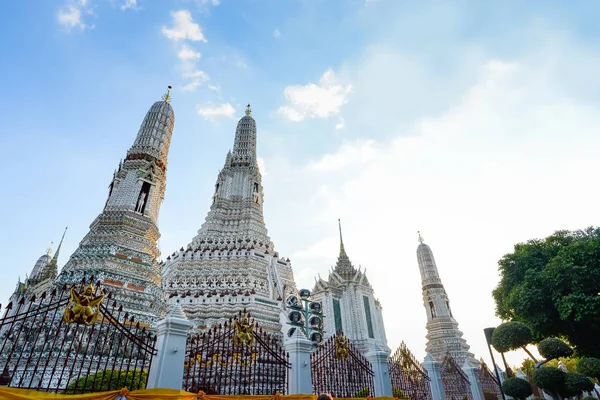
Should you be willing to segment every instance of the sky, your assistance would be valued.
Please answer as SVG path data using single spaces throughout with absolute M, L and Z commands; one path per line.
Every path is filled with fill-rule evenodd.
M 579 229 L 598 224 L 600 124 L 600 29 L 597 24 L 600 2 L 527 1 L 281 0 L 96 0 L 12 1 L 0 4 L 0 78 L 4 95 L 0 97 L 0 149 L 3 154 L 0 206 L 0 253 L 3 257 L 0 302 L 4 303 L 53 240 L 56 244 L 68 225 L 59 263 L 65 264 L 104 206 L 113 172 L 131 145 L 147 110 L 171 85 L 176 121 L 169 155 L 166 193 L 159 220 L 163 258 L 190 242 L 206 217 L 218 171 L 232 145 L 237 122 L 250 102 L 258 128 L 258 151 L 265 193 L 264 213 L 269 234 L 280 254 L 291 259 L 298 288 L 313 288 L 315 276 L 326 278 L 339 253 L 337 218 L 341 218 L 345 247 L 352 262 L 364 269 L 382 304 L 389 346 L 395 350 L 403 340 L 420 360 L 425 356 L 425 315 L 416 254 L 418 230 L 432 249 L 460 329 L 477 357 L 489 357 L 482 329 L 499 324 L 491 294 L 499 279 L 497 261 L 517 243 L 546 236 L 559 229 Z M 517 352 L 508 355 L 509 364 L 519 364 L 524 355 Z

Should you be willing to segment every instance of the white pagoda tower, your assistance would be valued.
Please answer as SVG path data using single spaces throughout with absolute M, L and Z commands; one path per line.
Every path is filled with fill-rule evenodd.
M 170 93 L 166 92 L 162 101 L 157 101 L 151 106 L 142 123 L 136 138 L 125 159 L 118 167 L 109 186 L 108 198 L 102 212 L 92 223 L 89 231 L 60 273 L 58 281 L 62 283 L 78 282 L 84 277 L 94 276 L 108 286 L 114 297 L 138 322 L 150 324 L 161 318 L 166 306 L 161 288 L 161 267 L 157 260 L 160 254 L 157 244 L 160 235 L 157 222 L 166 187 L 166 170 L 168 153 L 175 120 L 174 111 L 170 104 Z
M 312 292 L 313 300 L 322 302 L 325 317 L 324 322 L 325 337 L 333 336 L 339 331 L 343 332 L 361 352 L 365 353 L 374 349 L 390 352 L 387 342 L 382 313 L 382 307 L 379 300 L 375 298 L 374 291 L 364 271 L 357 270 L 352 264 L 345 250 L 342 237 L 341 224 L 339 220 L 340 250 L 336 265 L 331 271 L 327 281 L 319 277 Z
M 422 282 L 423 299 L 427 317 L 427 338 L 426 351 L 436 360 L 441 362 L 446 355 L 450 354 L 461 367 L 467 359 L 474 367 L 479 365 L 473 354 L 469 352 L 470 347 L 463 337 L 463 333 L 459 330 L 457 321 L 453 317 L 448 297 L 441 281 L 431 248 L 424 241 L 419 232 L 419 245 L 417 249 L 417 256 Z
M 279 256 L 268 235 L 263 216 L 263 191 L 256 153 L 256 124 L 249 105 L 245 116 L 238 121 L 232 153 L 227 153 L 225 163 L 217 178 L 212 204 L 205 221 L 189 245 L 168 257 L 163 267 L 163 288 L 171 303 L 180 303 L 188 319 L 195 323 L 197 328 L 210 327 L 223 321 L 246 309 L 262 328 L 280 334 L 285 320 L 283 299 L 296 292 L 290 260 Z

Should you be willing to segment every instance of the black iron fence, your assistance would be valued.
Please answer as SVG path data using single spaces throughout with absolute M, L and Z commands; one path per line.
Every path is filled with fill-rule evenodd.
M 4 317 L 0 321 L 0 361 L 1 381 L 9 386 L 53 392 L 79 393 L 119 389 L 125 386 L 132 390 L 145 388 L 149 369 L 154 355 L 155 335 L 149 332 L 112 299 L 111 294 L 104 291 L 99 282 L 93 285 L 93 277 L 77 285 L 52 288 L 38 297 L 22 298 L 15 304 L 9 303 L 5 309 Z
M 392 385 L 392 389 L 393 397 L 400 399 L 409 399 L 432 400 L 430 381 L 427 372 L 423 369 L 414 356 L 407 347 L 403 341 L 400 346 L 394 354 L 388 359 L 389 372 Z
M 248 314 L 240 312 L 238 316 L 229 320 L 222 325 L 216 326 L 201 333 L 188 336 L 184 369 L 183 389 L 195 393 L 201 390 L 207 394 L 236 395 L 272 395 L 278 392 L 283 395 L 287 393 L 289 362 L 289 356 L 281 346 L 275 337 L 261 329 L 255 321 L 250 319 Z
M 440 369 L 443 384 L 447 400 L 457 400 L 472 399 L 469 379 L 459 366 L 451 355 L 447 354 L 444 358 L 441 364 Z
M 346 398 L 374 396 L 374 374 L 371 363 L 349 341 L 342 333 L 338 333 L 319 346 L 311 355 L 311 371 L 314 394 L 329 393 L 336 398 Z

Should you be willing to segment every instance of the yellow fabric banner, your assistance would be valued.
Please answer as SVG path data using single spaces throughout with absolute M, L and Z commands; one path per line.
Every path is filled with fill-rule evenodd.
M 50 400 L 114 400 L 121 396 L 125 397 L 129 400 L 316 400 L 317 396 L 310 394 L 288 395 L 208 395 L 201 392 L 196 394 L 180 390 L 166 389 L 149 389 L 129 391 L 125 388 L 119 391 L 112 391 L 83 394 L 74 394 L 68 395 L 43 392 L 26 389 L 0 387 L 0 399 L 5 400 L 37 400 L 41 399 Z M 374 398 L 368 397 L 361 399 L 352 399 L 356 400 L 395 400 L 391 397 L 384 397 Z

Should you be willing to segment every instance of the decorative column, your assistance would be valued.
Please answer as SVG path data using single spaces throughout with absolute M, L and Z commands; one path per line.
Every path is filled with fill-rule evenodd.
M 434 360 L 430 354 L 426 353 L 425 359 L 422 365 L 427 372 L 430 379 L 430 385 L 432 397 L 433 400 L 445 400 L 446 396 L 443 384 L 440 367 L 440 363 Z
M 484 400 L 483 390 L 476 374 L 477 368 L 470 364 L 468 360 L 466 360 L 462 368 L 463 371 L 467 376 L 469 380 L 472 397 L 473 400 Z
M 389 352 L 373 349 L 364 355 L 371 364 L 374 372 L 374 397 L 392 397 L 392 388 L 389 370 L 388 359 L 390 354 Z
M 289 354 L 289 358 L 291 365 L 288 387 L 288 394 L 313 394 L 313 387 L 310 364 L 310 353 L 314 344 L 304 336 L 300 329 L 296 329 L 291 338 L 285 342 L 285 349 Z
M 187 336 L 193 325 L 186 317 L 179 303 L 174 303 L 165 318 L 157 323 L 157 355 L 155 356 L 150 369 L 147 388 L 167 388 L 181 390 L 182 388 L 186 345 Z

